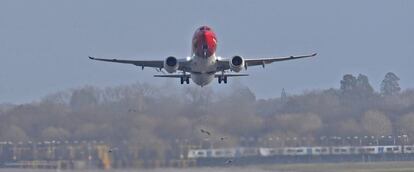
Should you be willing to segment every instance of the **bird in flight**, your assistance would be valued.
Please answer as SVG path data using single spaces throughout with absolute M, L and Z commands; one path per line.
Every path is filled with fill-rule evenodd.
M 211 133 L 209 131 L 202 129 L 200 129 L 200 132 L 205 134 L 209 136 L 211 136 Z

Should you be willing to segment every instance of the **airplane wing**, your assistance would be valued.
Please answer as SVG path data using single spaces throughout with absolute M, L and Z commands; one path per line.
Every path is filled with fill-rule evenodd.
M 317 55 L 317 53 L 313 53 L 315 54 L 296 56 L 279 57 L 267 58 L 248 59 L 244 59 L 245 61 L 245 67 L 261 65 L 264 66 L 265 64 L 269 64 L 274 62 L 291 60 L 304 58 L 313 57 Z M 219 60 L 218 63 L 218 68 L 221 70 L 226 70 L 230 69 L 229 60 L 231 59 L 226 59 L 224 60 Z
M 164 61 L 162 60 L 129 60 L 111 59 L 107 59 L 97 58 L 89 56 L 89 59 L 93 60 L 109 62 L 121 63 L 128 64 L 132 64 L 138 66 L 145 67 L 162 68 L 163 68 L 163 65 Z
M 282 61 L 298 59 L 304 58 L 313 57 L 317 55 L 317 53 L 313 53 L 315 54 L 307 55 L 296 56 L 282 57 L 267 58 L 249 59 L 245 59 L 245 64 L 248 66 L 252 66 L 268 64 L 275 62 Z
M 128 64 L 132 64 L 136 66 L 141 66 L 142 68 L 146 67 L 150 67 L 154 68 L 161 69 L 164 67 L 164 61 L 162 60 L 129 60 L 113 59 L 109 59 L 97 58 L 89 56 L 89 59 L 93 60 L 109 62 L 120 63 Z M 189 65 L 188 61 L 182 60 L 180 59 L 178 60 L 179 64 L 178 70 L 181 70 L 190 71 L 191 69 Z

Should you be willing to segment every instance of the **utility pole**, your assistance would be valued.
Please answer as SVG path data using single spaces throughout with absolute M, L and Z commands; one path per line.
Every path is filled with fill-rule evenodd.
M 287 102 L 287 94 L 284 88 L 283 87 L 281 94 L 281 101 L 283 104 Z

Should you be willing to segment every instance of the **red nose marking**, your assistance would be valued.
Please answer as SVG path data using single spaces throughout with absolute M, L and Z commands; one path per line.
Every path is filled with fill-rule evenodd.
M 205 58 L 210 57 L 214 54 L 216 50 L 217 42 L 215 34 L 209 27 L 205 26 L 198 28 L 194 36 L 193 41 L 193 52 L 194 52 L 196 56 Z

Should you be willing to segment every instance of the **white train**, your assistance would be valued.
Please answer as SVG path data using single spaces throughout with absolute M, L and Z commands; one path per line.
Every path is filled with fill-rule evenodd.
M 264 157 L 279 156 L 308 156 L 315 155 L 313 156 L 336 155 L 360 155 L 393 154 L 414 154 L 414 145 L 387 145 L 383 146 L 341 146 L 325 147 L 321 146 L 315 147 L 295 147 L 273 148 L 266 148 L 262 147 L 256 148 L 239 148 L 217 149 L 192 149 L 188 151 L 187 158 L 232 158 L 243 157 L 260 156 Z
M 244 157 L 255 156 L 259 156 L 261 155 L 260 150 L 259 148 L 228 148 L 226 149 L 193 149 L 188 151 L 188 153 L 187 157 L 190 158 L 225 158 Z

